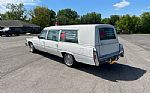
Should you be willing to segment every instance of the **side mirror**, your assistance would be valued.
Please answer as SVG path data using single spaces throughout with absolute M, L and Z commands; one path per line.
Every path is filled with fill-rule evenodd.
M 40 38 L 40 36 L 38 35 L 39 40 Z
M 42 36 L 41 38 L 39 34 L 38 37 L 40 39 L 44 39 Z

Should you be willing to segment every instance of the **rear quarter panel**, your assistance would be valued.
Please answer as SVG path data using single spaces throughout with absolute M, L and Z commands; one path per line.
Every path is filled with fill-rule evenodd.
M 67 53 L 72 54 L 77 62 L 85 63 L 86 64 L 95 65 L 93 58 L 93 47 L 90 47 L 77 44 L 74 43 L 60 42 L 58 46 L 58 51 Z

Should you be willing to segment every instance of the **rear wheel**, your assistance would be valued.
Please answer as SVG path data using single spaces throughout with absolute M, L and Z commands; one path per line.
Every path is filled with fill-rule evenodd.
M 6 34 L 6 37 L 9 37 L 9 34 Z
M 70 67 L 74 67 L 76 64 L 76 62 L 74 58 L 71 54 L 66 54 L 68 53 L 64 54 L 64 61 L 66 65 Z
M 17 32 L 16 36 L 20 36 L 19 32 L 18 34 Z
M 9 35 L 12 36 L 12 34 Z
M 9 32 L 7 31 L 5 31 L 5 36 L 8 37 L 9 37 Z

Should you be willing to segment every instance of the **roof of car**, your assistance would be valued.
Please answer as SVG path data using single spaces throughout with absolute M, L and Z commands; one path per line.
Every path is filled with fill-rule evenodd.
M 67 29 L 75 28 L 86 27 L 90 27 L 103 26 L 114 27 L 112 25 L 106 24 L 84 24 L 86 25 L 82 24 L 84 25 L 70 25 L 56 26 L 47 27 L 44 29 L 64 29 L 69 28 Z

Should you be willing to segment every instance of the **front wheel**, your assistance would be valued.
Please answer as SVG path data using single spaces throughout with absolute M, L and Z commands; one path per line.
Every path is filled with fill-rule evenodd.
M 76 62 L 74 58 L 71 54 L 64 54 L 64 61 L 66 65 L 70 67 L 74 67 L 76 64 Z
M 29 48 L 30 50 L 29 51 L 33 53 L 36 51 L 36 50 L 33 44 L 31 43 L 29 43 Z

